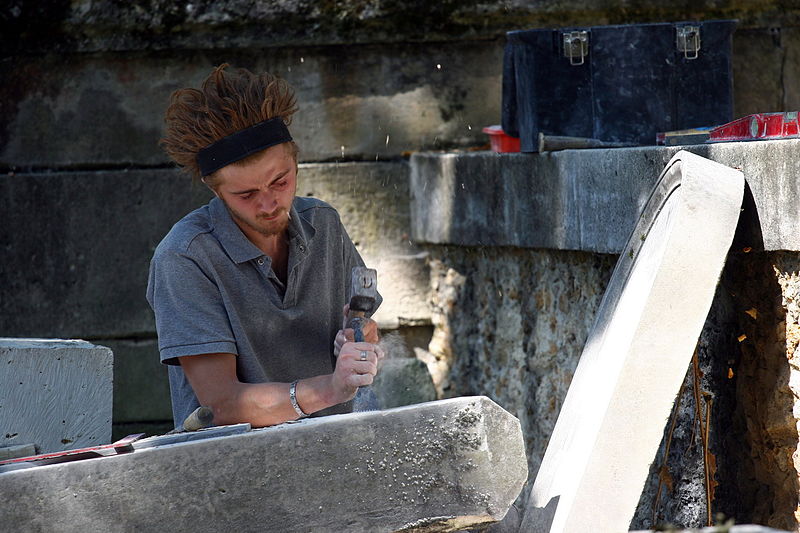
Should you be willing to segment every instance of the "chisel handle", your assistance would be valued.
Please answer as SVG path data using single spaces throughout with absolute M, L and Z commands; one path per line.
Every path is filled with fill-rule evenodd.
M 348 313 L 348 318 L 346 327 L 354 330 L 354 342 L 364 342 L 363 328 L 363 324 L 365 316 L 365 312 L 356 311 L 352 311 Z
M 213 411 L 208 407 L 204 406 L 200 406 L 185 419 L 182 426 L 184 431 L 194 431 L 205 428 L 211 425 L 213 421 Z

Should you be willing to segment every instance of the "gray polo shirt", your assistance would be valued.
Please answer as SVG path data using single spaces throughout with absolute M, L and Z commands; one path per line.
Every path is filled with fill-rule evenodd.
M 342 325 L 342 306 L 349 301 L 350 272 L 354 266 L 364 264 L 342 225 L 337 212 L 328 204 L 314 198 L 296 197 L 291 210 L 287 285 L 283 284 L 272 271 L 270 258 L 247 239 L 233 220 L 223 202 L 216 198 L 179 221 L 157 247 L 150 265 L 147 299 L 155 313 L 161 361 L 168 366 L 175 425 L 180 424 L 199 404 L 179 364 L 178 357 L 221 352 L 236 354 L 238 379 L 245 383 L 284 382 L 331 373 L 335 363 L 332 348 L 335 335 Z M 321 411 L 319 415 L 352 411 L 352 402 Z

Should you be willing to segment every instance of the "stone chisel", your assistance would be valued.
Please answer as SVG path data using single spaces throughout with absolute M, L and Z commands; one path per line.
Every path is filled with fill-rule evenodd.
M 181 426 L 166 433 L 168 435 L 184 432 L 191 432 L 206 428 L 212 425 L 214 416 L 212 410 L 206 406 L 200 406 L 193 411 L 184 421 Z

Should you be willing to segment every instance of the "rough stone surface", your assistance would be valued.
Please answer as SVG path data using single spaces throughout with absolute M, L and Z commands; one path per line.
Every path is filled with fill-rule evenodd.
M 738 371 L 737 392 L 740 416 L 746 429 L 745 440 L 752 461 L 744 461 L 740 476 L 749 481 L 753 488 L 742 498 L 752 510 L 752 521 L 778 528 L 796 530 L 800 525 L 800 512 L 797 495 L 800 491 L 800 463 L 798 459 L 798 422 L 800 418 L 800 366 L 797 349 L 800 329 L 800 259 L 796 254 L 782 253 L 760 254 L 746 262 L 742 262 L 732 275 L 738 289 L 734 297 L 739 313 L 740 330 L 746 337 L 741 344 L 742 353 Z
M 800 284 L 795 277 L 800 268 L 791 252 L 731 254 L 698 344 L 698 366 L 688 366 L 682 394 L 664 429 L 664 436 L 652 465 L 631 529 L 667 524 L 695 528 L 707 523 L 707 500 L 700 424 L 707 425 L 707 404 L 711 414 L 708 450 L 716 466 L 716 485 L 711 517 L 721 513 L 739 523 L 755 522 L 794 531 L 797 470 L 786 462 L 798 443 L 792 436 L 797 419 L 792 413 L 795 395 L 789 388 L 789 379 L 796 372 L 786 358 L 797 346 L 793 332 L 798 329 L 796 297 Z M 520 418 L 524 433 L 531 481 L 535 476 L 616 257 L 579 252 L 516 249 L 503 247 L 482 250 L 467 247 L 428 246 L 431 257 L 435 334 L 430 350 L 438 387 L 447 395 L 486 394 Z M 503 322 L 485 309 L 503 309 Z M 508 361 L 502 369 L 496 360 L 508 353 Z M 698 386 L 700 410 L 696 405 L 695 382 Z M 670 444 L 668 461 L 663 458 L 668 440 Z M 506 378 L 508 372 L 517 372 L 519 377 Z M 737 338 L 744 333 L 748 338 L 741 342 Z M 672 438 L 668 437 L 675 416 Z
M 14 504 L 0 507 L 0 520 L 28 530 L 52 529 L 55 523 L 60 531 L 82 531 L 100 528 L 105 531 L 162 530 L 202 532 L 234 527 L 237 531 L 259 531 L 300 523 L 308 531 L 447 531 L 501 519 L 522 487 L 527 473 L 520 429 L 517 420 L 487 398 L 459 398 L 388 411 L 333 416 L 274 427 L 234 436 L 136 451 L 120 456 L 0 473 L 0 499 Z
M 145 170 L 24 174 L 0 177 L 0 209 L 4 214 L 4 224 L 0 225 L 0 243 L 5 265 L 16 266 L 1 270 L 5 297 L 0 300 L 0 320 L 5 335 L 24 336 L 102 338 L 153 337 L 155 329 L 152 313 L 144 297 L 149 263 L 156 245 L 178 219 L 210 198 L 211 193 L 173 170 Z M 342 221 L 357 241 L 367 263 L 379 268 L 379 285 L 385 300 L 378 317 L 383 327 L 430 323 L 429 312 L 424 302 L 427 279 L 426 265 L 415 248 L 408 243 L 408 189 L 405 163 L 364 163 L 340 165 L 301 165 L 298 194 L 312 193 L 341 208 Z
M 0 127 L 0 167 L 83 167 L 168 164 L 168 159 L 157 144 L 163 133 L 163 116 L 173 90 L 200 84 L 214 66 L 225 62 L 254 71 L 269 71 L 286 79 L 295 88 L 299 109 L 290 128 L 300 148 L 301 161 L 388 158 L 413 150 L 482 144 L 488 142 L 480 128 L 500 121 L 502 42 L 472 42 L 430 45 L 412 44 L 385 46 L 281 48 L 264 53 L 263 49 L 217 50 L 167 55 L 141 55 L 91 54 L 72 56 L 68 62 L 61 55 L 15 58 L 0 63 L 0 109 L 4 112 Z
M 737 256 L 730 256 L 683 383 L 665 428 L 663 438 L 650 468 L 650 472 L 631 525 L 631 529 L 662 527 L 668 524 L 678 527 L 695 527 L 712 522 L 724 522 L 717 519 L 720 515 L 739 523 L 753 519 L 752 504 L 745 501 L 754 490 L 755 482 L 740 473 L 750 461 L 745 430 L 736 391 L 740 373 L 741 347 L 737 337 L 741 331 L 738 322 L 739 316 L 747 317 L 743 310 L 738 308 L 730 293 L 738 289 L 729 277 L 742 266 Z M 706 480 L 706 467 L 711 475 Z
M 796 301 L 800 288 L 800 264 L 795 254 L 778 252 L 767 254 L 738 254 L 730 256 L 713 306 L 698 345 L 697 364 L 689 367 L 683 391 L 673 411 L 674 429 L 668 426 L 631 528 L 650 527 L 666 523 L 684 526 L 704 524 L 708 517 L 707 483 L 711 485 L 711 517 L 719 513 L 740 523 L 749 521 L 789 530 L 798 528 L 797 502 L 799 470 L 795 462 L 798 440 L 797 419 L 797 366 L 794 362 L 800 318 Z M 711 466 L 711 481 L 704 482 L 704 446 L 708 454 L 706 462 Z M 709 444 L 705 447 L 702 437 L 704 426 L 709 426 Z M 667 442 L 671 442 L 668 461 L 664 457 Z
M 549 0 L 533 3 L 522 0 L 487 3 L 478 0 L 431 2 L 412 0 L 381 2 L 369 0 L 348 0 L 333 2 L 314 2 L 307 0 L 255 3 L 243 0 L 166 2 L 162 0 L 150 0 L 132 4 L 83 0 L 65 4 L 11 4 L 0 11 L 8 26 L 3 34 L 11 49 L 45 49 L 46 43 L 80 51 L 182 48 L 265 47 L 280 45 L 341 44 L 356 42 L 420 40 L 434 42 L 469 37 L 493 37 L 511 28 L 587 25 L 722 18 L 739 19 L 742 26 L 775 27 L 797 25 L 800 15 L 796 6 L 775 0 L 739 0 L 723 3 L 707 0 L 693 4 L 690 10 L 681 0 L 671 0 L 659 3 L 616 0 L 569 2 L 564 0 Z
M 23 339 L 1 338 L 0 343 L 0 405 L 0 446 L 34 444 L 40 454 L 109 443 L 111 435 L 113 356 L 108 348 L 79 340 Z
M 497 154 L 490 152 L 436 154 L 430 153 L 413 154 L 411 162 L 412 238 L 419 242 L 473 246 L 510 246 L 591 251 L 605 253 L 620 253 L 664 165 L 678 150 L 683 149 L 733 168 L 741 169 L 749 186 L 743 217 L 742 246 L 768 250 L 800 250 L 800 215 L 797 210 L 785 207 L 800 204 L 800 182 L 796 179 L 800 166 L 800 140 L 725 143 L 676 147 L 652 147 L 562 151 L 542 154 Z
M 530 481 L 535 477 L 586 338 L 615 262 L 614 256 L 565 251 L 431 246 L 431 299 L 435 329 L 426 359 L 438 391 L 445 397 L 479 393 L 488 396 L 519 418 L 522 425 L 529 464 Z
M 436 400 L 437 396 L 430 374 L 425 363 L 415 358 L 393 358 L 384 361 L 372 387 L 376 394 L 381 408 L 385 409 L 427 402 Z

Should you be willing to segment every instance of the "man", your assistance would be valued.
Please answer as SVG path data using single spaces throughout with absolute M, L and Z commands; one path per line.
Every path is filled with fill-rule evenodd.
M 215 425 L 248 422 L 255 426 L 273 425 L 305 416 L 349 412 L 358 387 L 372 384 L 381 357 L 376 324 L 370 319 L 363 327 L 365 342 L 353 342 L 351 330 L 343 331 L 342 305 L 348 301 L 351 268 L 364 264 L 332 207 L 317 199 L 296 197 L 297 149 L 287 128 L 297 107 L 292 89 L 282 80 L 265 73 L 257 75 L 243 69 L 228 73 L 224 64 L 213 71 L 200 88 L 175 91 L 165 117 L 167 135 L 161 142 L 171 159 L 214 191 L 215 199 L 181 219 L 158 246 L 151 261 L 147 298 L 155 313 L 161 359 L 168 367 L 175 424 L 179 425 L 199 404 L 212 408 Z

